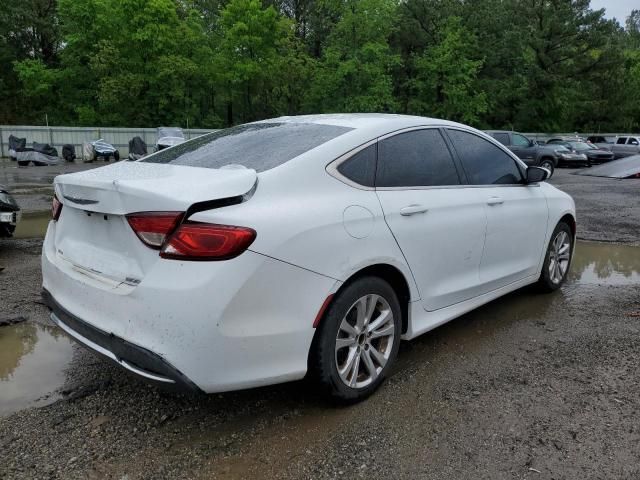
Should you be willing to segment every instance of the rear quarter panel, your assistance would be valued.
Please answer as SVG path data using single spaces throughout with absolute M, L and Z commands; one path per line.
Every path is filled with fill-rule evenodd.
M 251 199 L 242 204 L 199 213 L 194 216 L 194 220 L 245 226 L 256 229 L 257 237 L 250 250 L 290 263 L 340 281 L 344 281 L 363 268 L 376 264 L 389 264 L 401 271 L 408 283 L 412 300 L 419 298 L 413 277 L 398 246 L 385 221 L 379 201 L 374 191 L 354 188 L 329 175 L 324 168 L 336 157 L 329 156 L 325 159 L 309 158 L 304 161 L 297 160 L 260 174 L 256 191 Z

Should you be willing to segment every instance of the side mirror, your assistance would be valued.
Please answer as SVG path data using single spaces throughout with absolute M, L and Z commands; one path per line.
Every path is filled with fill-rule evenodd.
M 541 167 L 531 166 L 527 168 L 527 176 L 526 180 L 528 184 L 541 182 L 549 178 L 550 174 L 549 170 Z
M 530 139 L 529 142 L 530 147 L 536 146 L 538 144 L 536 140 Z

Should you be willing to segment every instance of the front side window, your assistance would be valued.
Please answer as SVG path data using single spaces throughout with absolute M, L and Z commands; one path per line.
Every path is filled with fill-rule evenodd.
M 639 143 L 637 139 L 635 138 L 630 138 L 629 137 L 628 144 L 634 145 L 638 145 Z
M 376 175 L 376 187 L 404 187 L 460 185 L 460 180 L 452 156 L 439 130 L 435 129 L 427 129 L 406 132 L 378 141 L 378 165 Z
M 447 131 L 452 141 L 466 173 L 470 184 L 477 185 L 508 184 L 523 184 L 522 174 L 514 159 L 494 144 L 474 134 L 459 130 L 448 129 Z
M 228 165 L 239 165 L 262 172 L 278 166 L 351 130 L 345 127 L 307 123 L 255 123 L 229 128 L 206 134 L 168 149 L 163 150 L 139 161 L 153 163 L 163 163 L 208 168 L 218 168 Z
M 512 134 L 512 141 L 514 146 L 524 147 L 528 147 L 530 145 L 530 141 L 525 137 L 521 135 L 517 134 Z

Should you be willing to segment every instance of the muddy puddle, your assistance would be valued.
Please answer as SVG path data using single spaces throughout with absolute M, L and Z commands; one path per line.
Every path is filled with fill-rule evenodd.
M 616 245 L 587 242 L 577 242 L 576 250 L 569 275 L 569 282 L 573 284 L 624 285 L 640 284 L 640 247 Z
M 48 405 L 58 398 L 57 390 L 63 385 L 65 378 L 64 370 L 72 359 L 72 343 L 59 329 L 28 322 L 20 324 L 0 327 L 0 417 L 27 407 Z
M 0 327 L 0 417 L 21 409 L 33 406 L 43 406 L 59 398 L 58 391 L 64 382 L 66 369 L 72 358 L 72 343 L 59 329 L 28 322 L 16 325 Z M 525 320 L 543 318 L 554 303 L 572 301 L 565 294 L 547 295 L 533 294 L 525 290 L 516 292 L 468 314 L 444 328 L 450 339 L 462 341 L 470 334 L 477 339 L 491 337 L 495 332 Z M 582 285 L 621 285 L 640 284 L 640 247 L 621 246 L 584 242 L 578 242 L 568 284 L 573 288 L 578 288 Z M 49 213 L 26 216 L 16 236 L 23 237 L 35 237 L 43 235 L 49 220 Z M 435 347 L 431 342 L 418 340 L 407 345 L 402 350 L 418 351 Z M 399 369 L 404 369 L 413 362 L 423 361 L 421 355 L 405 355 L 400 356 Z
M 22 218 L 18 223 L 14 235 L 15 238 L 39 238 L 44 237 L 49 222 L 51 218 L 51 213 L 48 211 L 44 211 L 40 212 L 31 212 L 23 214 Z

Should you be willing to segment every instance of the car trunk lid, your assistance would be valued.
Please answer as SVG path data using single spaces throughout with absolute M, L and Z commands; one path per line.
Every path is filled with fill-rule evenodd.
M 138 212 L 186 212 L 195 204 L 243 196 L 253 189 L 257 180 L 256 171 L 243 168 L 227 168 L 213 169 L 150 163 L 122 162 L 109 166 L 82 172 L 58 176 L 54 181 L 55 193 L 63 205 L 62 213 L 55 226 L 55 250 L 61 265 L 83 275 L 93 284 L 102 282 L 104 288 L 112 289 L 121 286 L 134 286 L 141 282 L 145 275 L 160 259 L 158 251 L 144 245 L 128 223 L 126 215 Z

